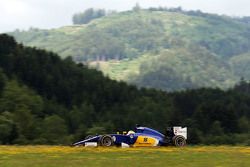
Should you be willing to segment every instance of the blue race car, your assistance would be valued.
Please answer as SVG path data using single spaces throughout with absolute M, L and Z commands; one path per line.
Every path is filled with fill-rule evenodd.
M 89 144 L 90 143 L 96 143 L 96 145 L 105 146 L 107 147 L 112 146 L 120 146 L 124 145 L 138 147 L 136 146 L 144 147 L 151 146 L 149 147 L 156 146 L 164 146 L 173 145 L 179 147 L 184 146 L 186 145 L 187 135 L 187 127 L 184 128 L 180 127 L 167 127 L 165 135 L 153 129 L 145 127 L 137 126 L 134 131 L 130 130 L 128 133 L 124 134 L 107 134 L 101 135 L 87 136 L 84 140 L 71 144 L 74 146 L 85 145 L 85 146 Z

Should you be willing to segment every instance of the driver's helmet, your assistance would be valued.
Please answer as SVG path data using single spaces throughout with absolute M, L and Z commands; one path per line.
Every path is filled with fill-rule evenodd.
M 135 134 L 135 132 L 131 130 L 127 133 L 127 135 L 134 134 Z

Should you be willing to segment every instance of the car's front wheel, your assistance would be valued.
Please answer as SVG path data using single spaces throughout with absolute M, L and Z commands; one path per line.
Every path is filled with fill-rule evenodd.
M 114 145 L 114 142 L 112 137 L 108 135 L 103 135 L 100 139 L 100 145 L 102 146 L 109 147 Z

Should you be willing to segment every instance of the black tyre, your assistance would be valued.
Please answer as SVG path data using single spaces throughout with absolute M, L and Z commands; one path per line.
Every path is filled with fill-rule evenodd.
M 109 147 L 114 145 L 114 142 L 112 137 L 108 135 L 103 135 L 100 139 L 100 145 L 102 146 Z
M 186 139 L 182 136 L 178 136 L 180 135 L 173 137 L 173 144 L 177 147 L 182 147 L 186 145 Z

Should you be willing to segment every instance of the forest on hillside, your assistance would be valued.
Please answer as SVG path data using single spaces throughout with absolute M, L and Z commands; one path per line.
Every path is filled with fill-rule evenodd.
M 179 125 L 188 127 L 188 142 L 191 144 L 239 144 L 250 145 L 250 102 L 250 83 L 243 80 L 231 89 L 223 90 L 216 88 L 204 88 L 174 92 L 167 92 L 153 89 L 139 88 L 121 81 L 112 80 L 98 71 L 80 63 L 76 63 L 70 58 L 62 59 L 55 53 L 31 47 L 27 47 L 22 44 L 17 43 L 13 37 L 5 34 L 0 34 L 0 41 L 0 144 L 69 144 L 74 141 L 84 138 L 85 135 L 99 133 L 110 133 L 134 128 L 135 124 L 139 124 L 157 129 L 163 132 L 167 126 Z
M 55 52 L 64 58 L 71 56 L 75 62 L 87 64 L 91 67 L 101 71 L 112 79 L 124 81 L 131 84 L 141 87 L 154 88 L 167 91 L 172 91 L 208 87 L 226 89 L 231 88 L 243 78 L 250 81 L 250 69 L 248 65 L 250 62 L 250 26 L 248 17 L 237 18 L 221 15 L 205 13 L 198 11 L 186 11 L 180 8 L 165 8 L 161 7 L 157 8 L 142 9 L 136 5 L 133 10 L 122 12 L 111 12 L 100 9 L 88 9 L 82 12 L 74 14 L 72 18 L 73 24 L 59 28 L 49 30 L 32 28 L 27 31 L 17 30 L 8 34 L 15 36 L 16 40 L 26 45 L 40 48 Z

